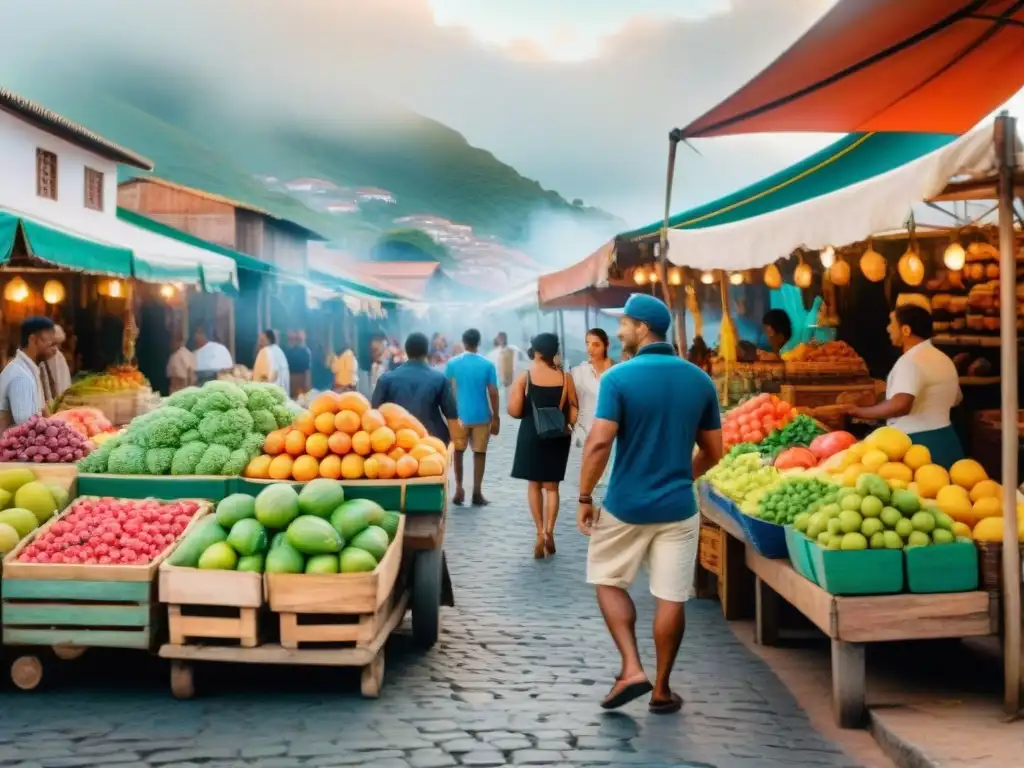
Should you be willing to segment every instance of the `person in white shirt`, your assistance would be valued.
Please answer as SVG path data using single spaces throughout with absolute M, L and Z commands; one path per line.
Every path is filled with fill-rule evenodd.
M 599 382 L 602 375 L 615 364 L 608 354 L 610 343 L 607 333 L 602 328 L 594 328 L 588 331 L 585 338 L 588 360 L 571 369 L 570 373 L 573 379 L 578 399 L 578 416 L 574 433 L 577 447 L 582 447 L 585 443 L 595 419 Z M 613 461 L 609 462 L 597 485 L 605 486 Z
M 175 333 L 172 340 L 172 345 L 175 349 L 168 361 L 166 371 L 169 384 L 169 393 L 172 394 L 196 383 L 196 357 L 187 347 L 180 333 Z
M 55 354 L 57 349 L 55 342 L 53 322 L 46 317 L 34 316 L 25 319 L 22 324 L 20 346 L 15 357 L 11 359 L 0 374 L 0 431 L 14 424 L 21 424 L 40 413 L 47 415 L 46 402 L 41 380 L 39 367 Z
M 204 382 L 216 379 L 217 374 L 232 368 L 234 364 L 231 354 L 224 345 L 209 339 L 204 328 L 200 326 L 194 331 L 195 343 L 195 368 L 198 380 Z
M 54 353 L 50 358 L 40 365 L 40 372 L 47 402 L 55 400 L 71 386 L 71 375 L 69 365 L 61 347 L 67 338 L 61 326 L 54 325 Z
M 520 372 L 526 369 L 529 364 L 529 359 L 523 350 L 508 343 L 508 335 L 504 332 L 499 332 L 494 339 L 494 348 L 488 353 L 487 358 L 494 364 L 498 375 L 499 385 L 507 398 L 510 387 Z
M 287 359 L 282 349 L 277 345 L 275 332 L 267 328 L 260 336 L 259 341 L 260 349 L 253 368 L 253 380 L 278 384 L 287 396 L 290 386 L 290 373 Z
M 890 317 L 889 334 L 893 344 L 903 351 L 887 378 L 886 399 L 874 406 L 849 408 L 850 416 L 867 420 L 886 419 L 889 425 L 907 434 L 914 442 L 928 448 L 933 462 L 947 468 L 964 456 L 962 445 L 951 423 L 950 412 L 962 399 L 957 370 L 952 360 L 932 344 L 933 326 L 931 313 L 915 304 L 895 308 Z

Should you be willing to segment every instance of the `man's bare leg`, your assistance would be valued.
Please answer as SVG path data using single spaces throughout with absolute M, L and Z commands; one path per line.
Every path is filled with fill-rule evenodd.
M 621 660 L 620 673 L 602 706 L 606 708 L 617 708 L 650 691 L 651 687 L 639 656 L 635 632 L 636 618 L 635 605 L 627 592 L 617 587 L 598 585 L 597 590 L 598 603 L 607 627 L 620 654 Z
M 463 505 L 465 496 L 463 481 L 464 477 L 464 465 L 463 461 L 464 455 L 464 450 L 455 450 L 453 462 L 456 488 L 455 493 L 452 499 L 452 503 L 456 505 Z
M 656 609 L 654 621 L 654 638 L 655 642 L 657 671 L 651 702 L 654 706 L 665 705 L 671 711 L 675 711 L 676 707 L 672 706 L 673 696 L 669 680 L 685 630 L 685 603 L 665 600 L 656 598 Z

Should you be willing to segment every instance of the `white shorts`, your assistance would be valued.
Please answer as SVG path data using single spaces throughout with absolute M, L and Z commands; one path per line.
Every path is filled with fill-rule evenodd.
M 666 523 L 646 524 L 628 524 L 617 519 L 607 509 L 603 509 L 590 538 L 587 562 L 587 581 L 591 584 L 629 589 L 642 565 L 646 565 L 649 573 L 651 594 L 656 598 L 672 602 L 685 602 L 694 595 L 694 575 L 699 542 L 700 515 L 696 514 L 685 520 Z

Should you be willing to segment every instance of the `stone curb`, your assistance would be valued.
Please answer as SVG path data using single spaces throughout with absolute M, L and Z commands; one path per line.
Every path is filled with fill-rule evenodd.
M 940 764 L 919 747 L 901 737 L 887 725 L 885 715 L 885 708 L 869 710 L 870 725 L 869 729 L 873 737 L 886 755 L 900 768 L 940 768 Z

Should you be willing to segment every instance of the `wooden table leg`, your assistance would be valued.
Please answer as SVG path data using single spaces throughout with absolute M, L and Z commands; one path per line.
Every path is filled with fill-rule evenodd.
M 730 535 L 726 535 L 720 583 L 720 597 L 725 618 L 730 621 L 748 619 L 754 616 L 754 575 L 746 566 L 746 543 Z
M 759 577 L 756 577 L 755 586 L 755 643 L 766 646 L 773 646 L 778 643 L 780 622 L 781 598 L 772 588 Z
M 862 726 L 866 718 L 866 685 L 865 648 L 864 644 L 843 642 L 832 638 L 831 643 L 833 709 L 837 725 L 842 728 L 857 728 Z

